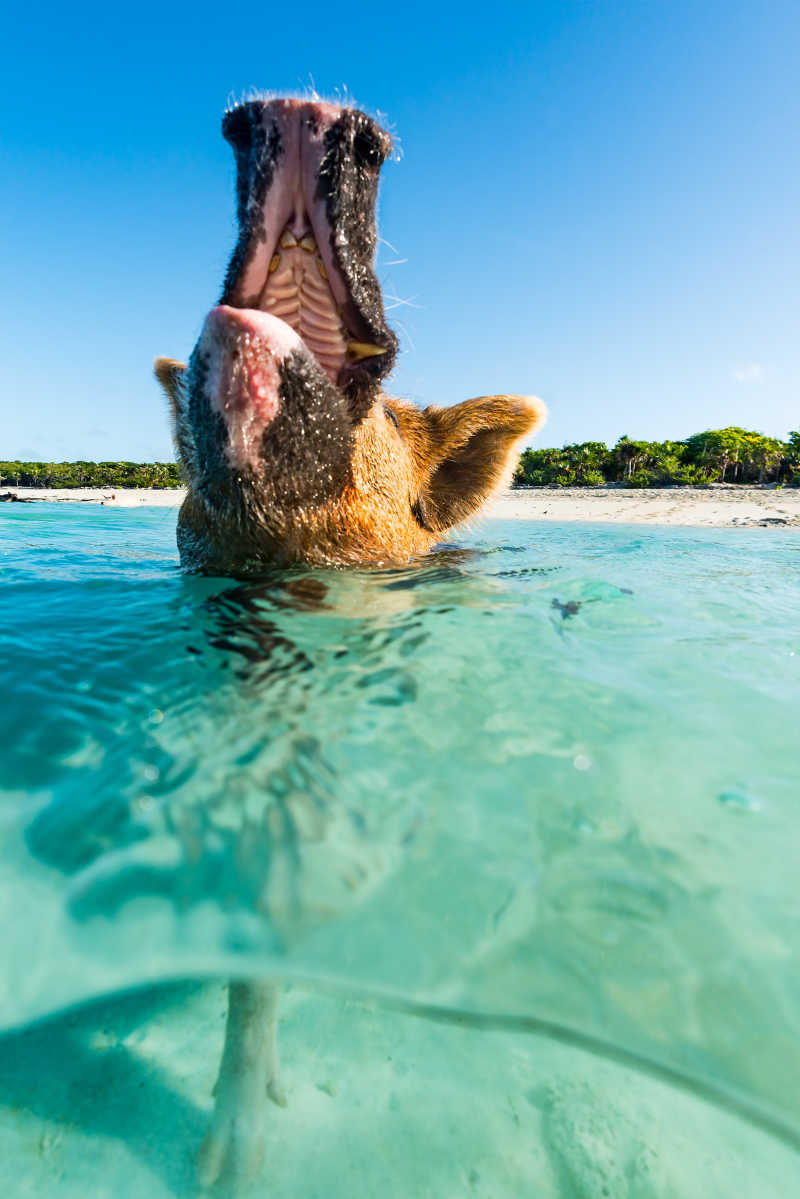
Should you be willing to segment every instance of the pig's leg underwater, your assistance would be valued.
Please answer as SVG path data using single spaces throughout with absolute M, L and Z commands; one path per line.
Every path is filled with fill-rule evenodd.
M 279 986 L 264 982 L 230 982 L 228 994 L 228 1011 L 224 1046 L 215 1092 L 215 1106 L 210 1126 L 198 1155 L 198 1179 L 202 1186 L 209 1187 L 221 1177 L 246 1178 L 256 1171 L 263 1157 L 263 1131 L 265 1096 L 269 1096 L 278 1106 L 286 1106 L 286 1099 L 279 1080 L 279 1059 L 277 1045 L 277 1013 Z

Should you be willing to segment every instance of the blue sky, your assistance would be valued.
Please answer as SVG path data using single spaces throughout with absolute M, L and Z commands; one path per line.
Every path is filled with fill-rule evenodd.
M 234 238 L 233 160 L 218 128 L 227 97 L 253 87 L 295 91 L 312 81 L 322 95 L 347 92 L 367 109 L 384 113 L 403 151 L 382 173 L 380 272 L 404 352 L 389 389 L 425 405 L 503 391 L 540 394 L 552 412 L 538 445 L 593 439 L 679 437 L 732 422 L 780 436 L 800 425 L 799 231 L 800 13 L 796 0 L 667 0 L 371 6 L 157 4 L 16 5 L 6 14 L 0 58 L 0 220 L 4 286 L 0 298 L 0 457 L 165 459 L 172 456 L 165 406 L 150 371 L 156 353 L 186 357 L 218 292 Z

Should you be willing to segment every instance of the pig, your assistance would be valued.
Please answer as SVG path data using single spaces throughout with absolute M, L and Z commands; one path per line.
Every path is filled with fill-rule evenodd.
M 511 475 L 520 444 L 542 425 L 546 409 L 538 398 L 516 395 L 483 396 L 448 407 L 419 407 L 385 393 L 382 386 L 396 359 L 398 342 L 386 319 L 374 262 L 377 236 L 375 214 L 379 172 L 393 146 L 389 134 L 363 111 L 313 99 L 266 97 L 239 103 L 224 114 L 222 129 L 235 154 L 238 234 L 218 305 L 209 312 L 188 364 L 158 357 L 154 370 L 170 402 L 176 446 L 188 489 L 177 523 L 182 567 L 194 572 L 248 577 L 293 562 L 334 568 L 407 563 L 427 553 L 450 529 L 477 513 L 484 501 Z M 285 1103 L 278 1073 L 275 984 L 236 980 L 230 984 L 228 1020 L 211 1125 L 199 1156 L 199 1179 L 204 1185 L 253 1172 L 261 1156 L 263 1097 Z

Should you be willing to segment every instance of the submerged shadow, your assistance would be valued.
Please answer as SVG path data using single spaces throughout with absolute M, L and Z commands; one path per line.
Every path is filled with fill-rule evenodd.
M 166 985 L 91 1004 L 34 1027 L 0 1036 L 0 1107 L 20 1108 L 65 1130 L 77 1130 L 86 1135 L 114 1139 L 139 1158 L 145 1168 L 160 1177 L 177 1199 L 197 1195 L 193 1158 L 204 1134 L 208 1115 L 178 1090 L 174 1079 L 156 1063 L 122 1043 L 136 1028 L 172 1007 L 182 1004 L 205 984 Z

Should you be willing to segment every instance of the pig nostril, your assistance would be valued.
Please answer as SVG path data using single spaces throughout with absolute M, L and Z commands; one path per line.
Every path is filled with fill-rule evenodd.
M 353 143 L 354 156 L 359 165 L 370 167 L 379 167 L 385 159 L 385 154 L 383 146 L 371 130 L 365 128 L 358 131 L 355 135 Z
M 245 105 L 225 114 L 222 127 L 223 135 L 230 144 L 241 149 L 245 149 L 250 145 L 252 138 L 252 131 L 249 111 Z

